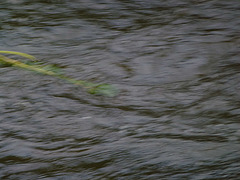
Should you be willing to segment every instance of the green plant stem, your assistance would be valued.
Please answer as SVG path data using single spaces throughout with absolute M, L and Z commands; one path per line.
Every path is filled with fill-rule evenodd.
M 10 64 L 17 67 L 22 68 L 33 71 L 47 75 L 58 77 L 61 79 L 63 79 L 71 83 L 83 86 L 86 88 L 91 88 L 84 85 L 90 84 L 84 81 L 78 80 L 73 79 L 63 75 L 60 75 L 54 72 L 39 68 L 39 67 L 32 65 L 28 65 L 19 61 L 6 57 L 2 55 L 0 55 L 0 60 L 4 61 L 5 63 Z
M 13 51 L 0 51 L 0 53 L 7 54 L 18 55 L 26 58 L 32 60 L 36 60 L 36 58 L 34 56 L 24 53 Z
M 98 84 L 92 83 L 85 81 L 81 80 L 77 80 L 66 76 L 52 71 L 50 70 L 43 69 L 43 67 L 35 65 L 29 65 L 13 59 L 7 57 L 2 55 L 0 55 L 0 61 L 5 62 L 3 63 L 9 64 L 16 67 L 25 69 L 29 70 L 43 74 L 47 75 L 54 76 L 67 81 L 73 84 L 83 86 L 81 87 L 86 88 L 89 93 L 94 94 L 100 94 L 111 97 L 115 96 L 117 92 L 116 89 L 111 86 L 107 84 Z M 19 55 L 21 53 L 15 52 L 12 53 L 15 54 Z M 22 56 L 26 57 L 26 53 L 25 55 L 24 52 Z M 3 53 L 7 51 L 0 51 L 1 54 L 1 52 Z M 10 51 L 7 53 L 11 54 Z M 29 55 L 30 57 L 32 56 L 30 55 Z

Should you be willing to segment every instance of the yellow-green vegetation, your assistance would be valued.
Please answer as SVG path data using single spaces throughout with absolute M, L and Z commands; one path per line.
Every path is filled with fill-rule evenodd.
M 86 89 L 89 93 L 98 95 L 102 95 L 106 96 L 111 97 L 115 96 L 117 93 L 117 91 L 112 85 L 108 84 L 100 84 L 86 81 L 82 80 L 77 80 L 67 76 L 62 73 L 62 69 L 54 65 L 45 65 L 36 59 L 35 57 L 28 54 L 19 52 L 11 51 L 0 51 L 0 63 L 7 65 L 13 66 L 24 69 L 47 75 L 54 76 L 67 81 L 70 83 L 80 86 Z M 28 59 L 28 61 L 27 62 L 23 62 L 13 59 L 1 54 L 6 54 L 17 55 Z

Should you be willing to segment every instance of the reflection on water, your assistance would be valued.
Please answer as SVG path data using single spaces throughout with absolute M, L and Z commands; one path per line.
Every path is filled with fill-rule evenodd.
M 75 78 L 114 84 L 121 91 L 117 98 L 106 98 L 86 94 L 82 89 L 51 77 L 40 75 L 10 67 L 0 67 L 0 179 L 8 179 L 138 179 L 237 179 L 240 175 L 240 109 L 240 53 L 240 20 L 240 2 L 236 0 L 228 1 L 178 1 L 174 0 L 162 1 L 126 1 L 122 0 L 106 1 L 87 0 L 89 1 L 39 0 L 35 1 L 23 0 L 19 1 L 8 0 L 0 3 L 0 23 L 1 49 L 25 52 L 34 55 L 46 63 L 55 63 L 63 66 L 66 73 Z

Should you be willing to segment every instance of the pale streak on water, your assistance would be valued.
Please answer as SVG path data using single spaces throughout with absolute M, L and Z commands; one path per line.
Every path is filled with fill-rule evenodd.
M 113 83 L 121 92 L 116 98 L 107 98 L 86 94 L 82 89 L 55 78 L 4 66 L 0 68 L 0 179 L 26 180 L 39 179 L 47 180 L 58 179 L 86 180 L 103 179 L 224 179 L 238 179 L 240 175 L 240 64 L 240 0 L 225 1 L 221 0 L 195 1 L 173 0 L 161 1 L 153 0 L 149 1 L 135 0 L 128 1 L 120 0 L 57 1 L 45 0 L 7 0 L 0 2 L 0 46 L 2 50 L 11 50 L 29 53 L 48 63 L 61 65 L 67 74 L 78 79 L 85 79 L 97 82 Z

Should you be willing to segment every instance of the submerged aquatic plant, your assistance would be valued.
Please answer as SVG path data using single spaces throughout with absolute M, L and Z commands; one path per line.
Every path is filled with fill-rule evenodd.
M 111 97 L 115 96 L 117 93 L 117 91 L 112 85 L 108 84 L 99 84 L 82 80 L 77 80 L 67 76 L 62 73 L 61 68 L 58 67 L 54 65 L 44 65 L 33 56 L 28 54 L 19 52 L 11 51 L 0 51 L 0 54 L 5 54 L 18 55 L 28 59 L 28 60 L 32 60 L 25 63 L 5 56 L 4 55 L 0 55 L 0 62 L 6 65 L 9 65 L 28 70 L 47 75 L 54 76 L 67 81 L 73 84 L 78 85 L 86 89 L 89 93 L 98 95 L 102 95 L 106 96 Z

